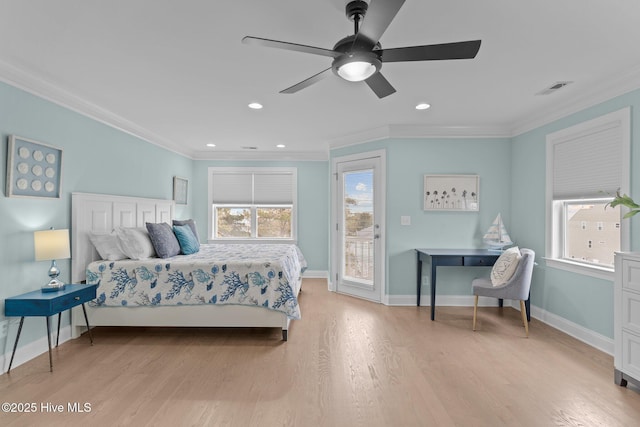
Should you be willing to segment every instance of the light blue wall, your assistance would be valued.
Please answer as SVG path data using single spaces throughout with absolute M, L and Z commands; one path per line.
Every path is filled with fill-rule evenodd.
M 640 196 L 640 170 L 637 166 L 640 162 L 640 136 L 635 129 L 635 124 L 640 123 L 640 91 L 633 91 L 538 128 L 513 138 L 512 158 L 513 170 L 513 187 L 511 197 L 512 231 L 525 241 L 536 251 L 539 264 L 534 273 L 531 298 L 532 304 L 554 314 L 607 337 L 613 338 L 613 282 L 602 280 L 547 267 L 542 259 L 545 249 L 545 165 L 546 135 L 551 133 L 626 107 L 631 106 L 631 196 L 637 200 Z M 631 220 L 631 250 L 640 251 L 640 228 L 635 226 L 640 217 L 635 217 Z
M 328 250 L 329 202 L 329 171 L 328 162 L 323 161 L 196 161 L 193 172 L 194 180 L 194 192 L 198 195 L 194 203 L 194 215 L 200 236 L 207 236 L 208 228 L 208 167 L 296 167 L 298 178 L 297 188 L 298 212 L 298 244 L 308 263 L 308 270 L 327 271 L 329 254 Z
M 49 262 L 34 262 L 33 231 L 54 227 L 58 229 L 71 228 L 71 192 L 103 193 L 168 199 L 172 199 L 172 178 L 175 174 L 192 180 L 192 160 L 156 146 L 6 84 L 0 83 L 0 129 L 1 151 L 0 184 L 2 191 L 0 198 L 0 269 L 2 276 L 0 283 L 0 321 L 4 320 L 4 298 L 40 288 L 48 279 Z M 7 139 L 12 134 L 37 141 L 63 149 L 62 194 L 60 199 L 28 198 L 7 198 L 5 194 Z M 44 318 L 27 318 L 20 341 L 20 346 L 46 336 Z M 0 337 L 0 354 L 10 353 L 17 328 L 17 324 L 11 323 L 9 340 Z M 58 263 L 62 271 L 61 280 L 70 280 L 70 260 L 63 260 Z M 190 217 L 193 205 L 179 205 L 176 210 L 176 217 Z M 64 315 L 63 325 L 68 323 L 68 315 Z
M 330 153 L 332 158 L 381 149 L 386 150 L 386 174 L 387 178 L 386 225 L 387 275 L 387 294 L 392 295 L 415 295 L 416 277 L 416 259 L 415 248 L 441 248 L 482 247 L 482 237 L 498 213 L 502 213 L 506 226 L 510 228 L 511 160 L 510 139 L 435 139 L 388 139 L 334 150 Z M 480 212 L 436 212 L 423 210 L 423 178 L 425 174 L 476 174 L 480 176 Z M 438 270 L 438 294 L 470 295 L 470 282 L 474 276 L 487 273 L 486 269 L 447 268 Z M 400 226 L 400 216 L 411 216 L 411 226 Z M 423 294 L 429 294 L 429 285 L 422 287 Z M 428 284 L 426 271 L 423 280 Z

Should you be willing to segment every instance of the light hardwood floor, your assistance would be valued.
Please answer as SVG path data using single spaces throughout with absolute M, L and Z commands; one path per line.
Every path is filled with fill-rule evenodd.
M 104 425 L 161 426 L 203 425 L 214 426 L 495 426 L 640 426 L 640 394 L 637 389 L 618 387 L 613 381 L 613 358 L 533 319 L 530 325 L 530 337 L 526 339 L 519 312 L 512 309 L 479 308 L 477 333 L 471 330 L 473 307 L 438 307 L 436 322 L 430 321 L 429 307 L 387 307 L 326 291 L 326 281 L 306 279 L 300 299 L 303 320 L 292 322 L 288 342 L 281 342 L 280 330 L 242 329 L 194 329 L 94 328 L 95 346 L 89 346 L 87 336 L 62 344 L 54 353 L 54 373 L 48 372 L 48 355 L 42 355 L 0 377 L 1 402 L 36 402 L 39 413 L 17 414 L 0 413 L 0 426 Z M 68 413 L 67 402 L 90 403 L 90 413 Z M 64 404 L 65 413 L 47 413 L 40 410 L 41 403 Z

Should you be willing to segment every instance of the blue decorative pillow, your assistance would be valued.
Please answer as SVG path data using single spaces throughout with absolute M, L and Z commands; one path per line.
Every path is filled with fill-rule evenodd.
M 178 226 L 187 225 L 190 227 L 193 234 L 198 242 L 200 242 L 199 236 L 197 231 L 195 222 L 193 219 L 181 220 L 175 220 L 175 218 L 172 222 L 173 227 L 174 226 Z
M 149 233 L 150 238 L 156 253 L 158 257 L 165 258 L 171 257 L 180 254 L 180 245 L 170 225 L 166 223 L 150 223 L 146 222 L 146 227 Z
M 200 243 L 194 235 L 192 229 L 187 225 L 181 225 L 177 226 L 173 226 L 173 230 L 176 237 L 179 243 L 182 254 L 187 255 L 193 254 L 198 252 L 200 247 Z

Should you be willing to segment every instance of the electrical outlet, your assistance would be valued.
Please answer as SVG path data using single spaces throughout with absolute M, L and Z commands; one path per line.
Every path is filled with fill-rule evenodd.
M 0 322 L 0 339 L 4 338 L 8 335 L 9 325 L 10 324 L 9 320 L 5 320 L 5 321 Z

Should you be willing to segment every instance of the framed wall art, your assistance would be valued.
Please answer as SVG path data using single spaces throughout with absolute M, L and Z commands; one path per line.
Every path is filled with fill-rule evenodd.
M 61 198 L 62 150 L 42 143 L 10 134 L 8 144 L 6 190 L 7 197 L 30 197 Z
M 188 186 L 188 180 L 180 177 L 174 176 L 173 179 L 173 198 L 176 204 L 187 204 Z
M 429 211 L 479 211 L 479 175 L 424 175 L 424 210 Z

